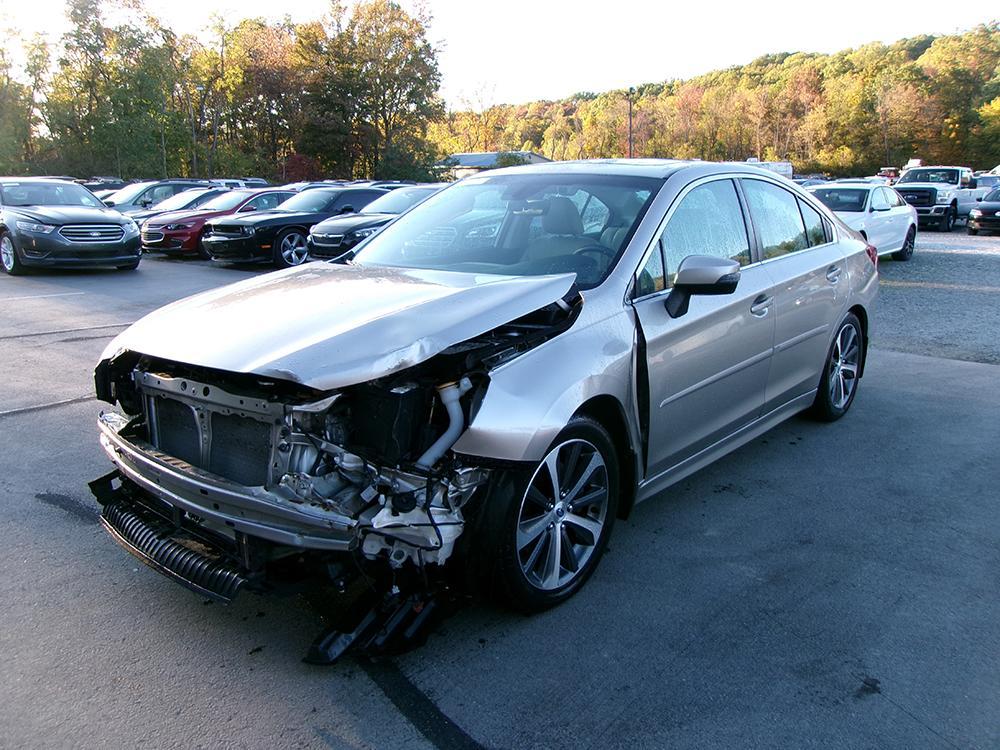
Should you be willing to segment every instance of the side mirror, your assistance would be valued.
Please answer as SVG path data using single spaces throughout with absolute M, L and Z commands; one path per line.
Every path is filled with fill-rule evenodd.
M 105 206 L 109 207 L 113 207 L 115 204 L 115 202 L 111 200 L 104 200 L 103 202 Z
M 975 189 L 978 187 L 978 183 L 976 179 L 975 180 L 974 178 L 969 181 L 968 186 L 971 189 Z
M 138 205 L 144 208 L 148 208 L 153 205 L 153 201 L 150 199 L 143 199 L 139 201 Z
M 666 310 L 672 318 L 678 318 L 687 313 L 691 295 L 724 295 L 733 293 L 736 289 L 740 278 L 740 266 L 737 261 L 713 256 L 692 255 L 687 257 L 681 262 L 674 280 L 672 289 L 665 301 Z
M 255 206 L 249 205 L 247 205 L 239 209 L 240 214 L 241 213 L 246 212 L 251 212 L 257 210 Z
M 354 207 L 350 205 L 345 205 L 340 209 L 339 214 L 347 214 L 354 213 L 355 211 Z

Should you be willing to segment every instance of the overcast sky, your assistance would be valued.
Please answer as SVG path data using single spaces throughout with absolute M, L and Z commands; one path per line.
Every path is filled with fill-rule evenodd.
M 551 0 L 428 0 L 424 3 L 433 17 L 430 37 L 439 49 L 445 99 L 451 107 L 562 98 L 579 91 L 596 91 L 689 76 L 744 62 L 766 53 L 785 51 L 831 52 L 873 41 L 889 42 L 921 33 L 950 33 L 1000 16 L 993 3 L 974 0 L 959 3 L 919 0 L 905 3 L 846 0 L 821 2 L 773 0 L 670 3 L 629 0 L 559 2 Z M 149 0 L 148 6 L 179 33 L 202 33 L 214 13 L 233 23 L 242 17 L 262 16 L 275 19 L 288 13 L 295 22 L 317 18 L 328 8 L 328 0 Z M 57 37 L 66 27 L 63 0 L 0 0 L 0 24 L 27 36 L 41 30 Z M 414 0 L 401 0 L 405 7 L 414 8 Z

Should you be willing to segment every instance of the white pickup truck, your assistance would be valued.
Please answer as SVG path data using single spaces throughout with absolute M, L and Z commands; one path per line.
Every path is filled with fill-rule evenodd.
M 988 191 L 984 188 L 978 188 L 970 168 L 950 166 L 923 166 L 906 170 L 893 187 L 918 212 L 918 221 L 921 226 L 932 225 L 941 231 L 951 231 L 957 218 L 967 218 L 970 212 Z

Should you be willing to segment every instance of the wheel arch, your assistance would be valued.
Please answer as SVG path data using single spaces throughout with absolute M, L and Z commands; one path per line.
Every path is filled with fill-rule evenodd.
M 855 315 L 861 324 L 863 337 L 863 346 L 861 364 L 859 373 L 859 377 L 863 376 L 866 367 L 869 343 L 869 316 L 867 311 L 863 305 L 859 304 L 854 304 L 847 312 Z

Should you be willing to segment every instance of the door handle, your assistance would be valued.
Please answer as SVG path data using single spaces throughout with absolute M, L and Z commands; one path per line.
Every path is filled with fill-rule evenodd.
M 826 273 L 826 277 L 830 283 L 838 283 L 841 273 L 841 267 L 834 265 L 828 268 Z
M 761 294 L 755 299 L 750 308 L 751 314 L 757 317 L 765 317 L 767 314 L 773 301 L 773 297 Z

